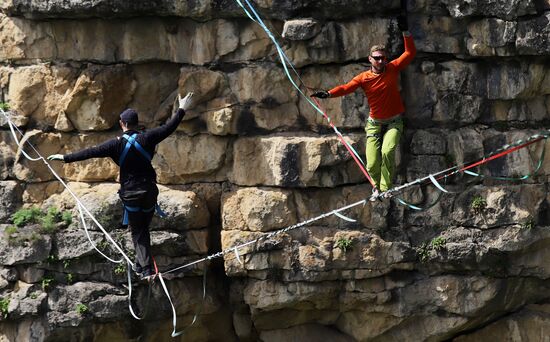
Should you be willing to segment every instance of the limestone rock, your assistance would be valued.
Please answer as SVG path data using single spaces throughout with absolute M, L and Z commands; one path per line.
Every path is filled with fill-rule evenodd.
M 550 13 L 546 12 L 545 14 L 535 19 L 519 22 L 516 39 L 515 43 L 519 54 L 526 55 L 547 55 L 550 51 L 550 23 Z
M 483 15 L 490 16 L 495 16 L 506 19 L 511 19 L 530 14 L 535 14 L 536 12 L 535 1 L 529 0 L 507 0 L 503 1 L 489 0 L 484 0 L 472 2 L 467 0 L 450 0 L 445 3 L 447 8 L 452 16 L 458 18 L 469 16 Z
M 285 22 L 282 37 L 292 40 L 307 40 L 312 38 L 320 32 L 321 28 L 318 22 L 313 19 L 310 18 L 306 19 L 300 19 L 290 20 Z
M 164 184 L 177 183 L 188 183 L 199 180 L 206 181 L 218 181 L 226 179 L 225 173 L 226 169 L 226 151 L 228 147 L 228 140 L 224 138 L 204 134 L 193 137 L 189 137 L 177 134 L 173 134 L 157 146 L 157 154 L 153 160 L 153 165 L 157 172 L 159 182 Z
M 411 139 L 411 144 L 410 148 L 412 154 L 446 154 L 446 142 L 442 134 L 438 131 L 423 130 L 419 130 L 414 133 Z
M 222 2 L 210 0 L 189 3 L 170 0 L 157 1 L 153 3 L 146 2 L 140 3 L 122 3 L 111 0 L 101 0 L 94 2 L 67 3 L 60 0 L 49 1 L 46 3 L 30 1 L 10 0 L 2 3 L 1 9 L 9 14 L 14 16 L 23 15 L 30 18 L 57 18 L 118 17 L 146 15 L 151 16 L 180 16 L 198 18 L 225 17 L 245 17 L 245 13 L 238 4 L 231 2 Z M 395 2 L 387 2 L 379 4 L 372 0 L 366 1 L 351 0 L 345 2 L 346 6 L 342 6 L 342 2 L 333 0 L 315 1 L 310 0 L 297 4 L 291 1 L 279 1 L 274 3 L 269 0 L 263 0 L 255 3 L 256 10 L 264 16 L 273 17 L 281 19 L 287 18 L 305 10 L 312 11 L 316 17 L 345 18 L 350 16 L 347 6 L 354 7 L 354 14 L 368 13 L 377 10 L 386 10 L 398 7 Z
M 522 121 L 542 121 L 550 112 L 550 103 L 548 100 L 550 96 L 541 96 L 532 98 L 524 100 L 517 99 L 511 100 L 499 100 L 493 102 L 489 111 L 485 113 L 486 115 L 481 117 L 482 121 L 487 123 L 491 123 L 496 121 L 501 122 Z
M 83 282 L 78 282 L 74 284 L 66 286 L 62 285 L 54 287 L 53 291 L 50 292 L 48 298 L 48 306 L 50 310 L 47 315 L 48 322 L 52 325 L 57 326 L 76 326 L 86 319 L 87 314 L 94 317 L 107 319 L 116 317 L 121 311 L 126 309 L 127 303 L 127 299 L 122 290 L 118 287 L 103 283 Z M 77 307 L 78 303 L 84 305 L 89 309 L 82 314 L 77 312 Z
M 39 286 L 18 281 L 16 285 L 16 290 L 10 294 L 10 303 L 8 315 L 9 315 L 10 319 L 15 319 L 27 316 L 35 315 L 39 314 L 47 300 L 47 294 L 40 289 Z
M 364 177 L 347 151 L 336 138 L 308 137 L 297 137 L 286 135 L 275 135 L 258 138 L 241 138 L 236 141 L 234 147 L 233 171 L 230 179 L 235 183 L 241 185 L 256 185 L 260 184 L 267 185 L 300 187 L 309 186 L 333 186 L 359 180 Z M 360 150 L 362 136 L 347 135 L 348 142 L 358 150 Z M 251 160 L 249 156 L 256 156 Z
M 318 324 L 303 324 L 305 325 L 296 326 L 289 328 L 264 331 L 260 335 L 262 341 L 271 342 L 296 339 L 308 339 L 323 340 L 327 339 L 336 342 L 351 342 L 356 340 L 334 329 Z
M 66 65 L 58 65 L 54 66 L 42 64 L 25 67 L 19 67 L 12 70 L 8 86 L 8 99 L 13 111 L 19 115 L 27 118 L 40 127 L 48 127 L 56 126 L 63 130 L 72 130 L 72 125 L 65 116 L 64 112 L 66 101 L 66 93 L 68 93 L 76 80 L 77 72 L 74 68 Z
M 14 60 L 29 60 L 33 59 L 56 60 L 96 61 L 101 63 L 163 61 L 194 64 L 199 65 L 209 63 L 221 58 L 233 61 L 255 59 L 265 56 L 272 48 L 261 28 L 248 23 L 241 30 L 231 29 L 232 23 L 222 19 L 207 21 L 197 26 L 197 22 L 190 19 L 184 19 L 169 21 L 152 17 L 136 19 L 102 20 L 94 18 L 88 20 L 32 21 L 2 15 L 0 19 L 1 38 L 4 43 L 0 49 L 0 58 Z M 180 47 L 188 45 L 206 47 L 199 49 L 184 49 Z
M 158 203 L 161 208 L 167 215 L 165 218 L 155 217 L 153 224 L 156 229 L 166 229 L 180 231 L 192 229 L 203 228 L 208 226 L 210 217 L 208 209 L 204 200 L 195 193 L 191 191 L 184 191 L 172 190 L 161 186 L 158 199 Z
M 194 230 L 192 231 L 188 231 L 183 234 L 163 231 L 155 231 L 151 232 L 151 239 L 152 249 L 157 255 L 161 254 L 165 256 L 178 257 L 184 255 L 195 255 L 200 254 L 205 255 L 208 251 L 208 231 L 204 230 Z
M 410 23 L 410 29 L 415 40 L 415 44 L 418 50 L 422 51 L 438 53 L 445 53 L 460 54 L 465 52 L 463 45 L 464 29 L 460 22 L 447 16 L 438 15 L 436 16 L 421 16 L 417 17 L 413 16 L 409 19 Z M 424 32 L 431 32 L 425 35 Z
M 506 51 L 505 47 L 514 43 L 516 39 L 516 35 L 517 23 L 512 21 L 507 21 L 495 18 L 493 19 L 484 19 L 472 23 L 468 25 L 468 31 L 472 38 L 467 40 L 468 49 L 470 54 L 476 56 L 486 56 L 511 54 L 510 51 Z
M 37 226 L 32 226 L 28 227 L 17 229 L 17 232 L 11 236 L 5 233 L 5 226 L 0 237 L 0 243 L 1 247 L 4 252 L 0 255 L 0 263 L 3 265 L 10 265 L 34 263 L 40 262 L 46 259 L 50 253 L 51 245 L 51 237 L 45 234 L 39 233 Z
M 550 91 L 550 84 L 548 76 L 550 69 L 547 65 L 535 63 L 530 64 L 524 63 L 509 63 L 501 65 L 499 68 L 491 68 L 487 76 L 487 95 L 489 99 L 506 99 L 529 98 L 534 96 L 548 94 Z
M 64 111 L 68 118 L 76 129 L 83 131 L 98 130 L 108 130 L 117 124 L 119 119 L 118 114 L 122 112 L 134 94 L 136 83 L 130 74 L 129 68 L 123 65 L 118 65 L 110 67 L 91 67 L 84 71 L 78 78 L 74 87 L 68 97 L 67 103 Z
M 0 181 L 0 220 L 6 223 L 13 213 L 15 213 L 16 209 L 20 207 L 22 203 L 22 190 L 21 185 L 14 181 Z
M 368 118 L 369 108 L 364 94 L 359 90 L 346 96 L 328 99 L 329 100 L 319 100 L 321 107 L 334 125 L 339 128 L 363 128 L 366 124 L 366 119 Z M 353 64 L 337 68 L 329 66 L 321 68 L 314 68 L 306 70 L 302 76 L 303 81 L 313 89 L 330 89 L 340 84 L 344 84 L 348 82 L 357 75 L 366 70 L 365 65 Z M 312 129 L 320 131 L 330 131 L 330 126 L 325 117 L 314 109 L 309 101 L 300 96 L 299 105 L 300 113 L 307 121 L 307 123 Z
M 38 130 L 33 130 L 27 132 L 21 141 L 23 143 L 28 140 L 40 153 L 44 157 L 57 153 L 66 154 L 70 152 L 74 152 L 100 143 L 114 137 L 113 133 L 95 134 L 86 134 L 74 136 L 56 133 L 44 133 Z M 109 180 L 114 181 L 118 174 L 118 168 L 114 162 L 106 158 L 77 162 L 65 164 L 58 162 L 51 162 L 51 165 L 58 175 L 68 180 L 85 181 L 105 181 Z M 48 169 L 42 162 L 30 161 L 26 159 L 20 150 L 18 150 L 14 167 L 14 174 L 17 178 L 26 182 L 33 182 L 53 180 L 55 178 Z M 31 156 L 36 157 L 32 152 Z
M 295 201 L 290 191 L 279 191 L 266 189 L 246 188 L 238 190 L 234 193 L 224 196 L 222 203 L 222 223 L 225 230 L 230 230 L 237 229 L 241 230 L 260 231 L 264 232 L 283 228 L 292 224 L 296 223 L 296 208 L 290 204 Z
M 368 19 L 355 20 L 344 23 L 330 22 L 322 26 L 320 30 L 314 37 L 307 40 L 293 40 L 285 51 L 292 63 L 299 67 L 314 63 L 323 64 L 333 62 L 351 61 L 367 57 L 370 53 L 370 46 L 377 44 L 386 44 L 390 47 L 390 32 L 388 31 L 389 21 L 377 18 L 366 18 Z
M 69 230 L 67 231 L 62 231 L 57 233 L 55 237 L 54 242 L 56 248 L 58 260 L 68 260 L 88 256 L 97 252 L 96 251 L 88 240 L 84 230 Z M 90 237 L 98 249 L 103 250 L 97 243 L 102 240 L 102 233 L 95 231 L 90 231 L 89 233 Z M 94 228 L 90 223 L 89 229 Z M 79 248 L 74 248 L 75 246 L 79 246 Z M 79 220 L 76 216 L 74 219 Z
M 481 329 L 465 335 L 457 337 L 454 341 L 461 342 L 476 341 L 483 340 L 487 338 L 505 339 L 513 336 L 520 340 L 542 340 L 550 334 L 550 322 L 548 305 L 528 305 L 523 309 L 508 316 L 502 318 Z

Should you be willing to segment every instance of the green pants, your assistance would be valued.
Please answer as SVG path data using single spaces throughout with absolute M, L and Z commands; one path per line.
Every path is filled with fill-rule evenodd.
M 391 188 L 395 170 L 395 151 L 399 143 L 403 130 L 403 119 L 400 117 L 385 123 L 376 122 L 371 119 L 368 120 L 365 129 L 367 135 L 366 146 L 367 171 L 372 178 L 377 188 L 381 191 L 386 191 Z

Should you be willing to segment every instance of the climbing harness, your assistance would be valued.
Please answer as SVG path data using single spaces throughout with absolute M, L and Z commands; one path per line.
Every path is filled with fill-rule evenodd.
M 122 166 L 125 160 L 132 145 L 147 161 L 151 162 L 152 157 L 139 143 L 136 139 L 137 133 L 131 135 L 125 134 L 122 136 L 127 142 L 125 145 L 124 149 L 119 158 L 119 167 L 123 167 Z M 166 214 L 159 206 L 158 202 L 151 207 L 147 208 L 143 208 L 139 206 L 133 206 L 127 205 L 123 200 L 123 206 L 124 210 L 123 217 L 123 225 L 128 225 L 129 220 L 128 216 L 130 212 L 140 212 L 149 213 L 156 209 L 156 213 L 161 217 L 166 217 Z M 147 191 L 145 190 L 141 192 L 141 195 L 145 195 Z

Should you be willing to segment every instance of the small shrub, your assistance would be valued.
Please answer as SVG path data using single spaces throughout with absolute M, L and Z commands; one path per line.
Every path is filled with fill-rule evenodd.
M 335 247 L 341 249 L 345 254 L 349 248 L 350 249 L 351 249 L 353 242 L 352 240 L 347 238 L 342 237 L 338 239 L 335 244 Z
M 55 232 L 57 228 L 56 225 L 55 219 L 53 217 L 49 216 L 44 216 L 41 220 L 41 230 L 45 233 L 50 234 Z
M 446 243 L 446 239 L 440 236 L 434 238 L 430 241 L 428 242 L 424 242 L 421 246 L 417 248 L 416 252 L 418 257 L 421 262 L 425 262 L 429 260 L 432 251 L 438 252 L 442 250 L 444 247 Z
M 480 214 L 482 211 L 486 209 L 487 203 L 485 199 L 481 196 L 478 195 L 473 197 L 470 207 L 476 214 Z
M 89 311 L 87 305 L 80 303 L 79 302 L 76 306 L 76 312 L 81 315 L 83 315 Z
M 69 211 L 64 211 L 61 217 L 61 219 L 66 226 L 69 226 L 72 222 L 72 213 Z
M 522 225 L 522 229 L 530 230 L 534 228 L 536 224 L 536 223 L 533 217 L 529 217 Z
M 446 242 L 445 238 L 441 237 L 437 237 L 433 239 L 432 239 L 430 243 L 430 247 L 434 250 L 437 251 L 439 251 L 445 246 Z
M 35 207 L 25 208 L 19 210 L 11 216 L 12 221 L 17 227 L 21 227 L 29 223 L 38 223 L 39 220 L 43 213 L 39 208 Z
M 97 248 L 101 250 L 103 250 L 107 249 L 108 245 L 109 245 L 107 241 L 105 240 L 103 240 L 97 243 Z
M 47 291 L 53 284 L 54 280 L 52 277 L 43 277 L 41 281 L 41 286 L 43 291 Z
M 2 316 L 2 318 L 6 318 L 8 315 L 8 311 L 10 300 L 9 298 L 0 298 L 0 313 Z
M 54 263 L 58 261 L 58 257 L 56 255 L 52 254 L 51 254 L 47 257 L 46 261 L 49 263 Z
M 71 273 L 69 273 L 66 275 L 66 279 L 68 284 L 72 284 L 74 281 L 74 275 Z
M 417 250 L 417 255 L 421 262 L 424 262 L 428 260 L 430 255 L 430 251 L 431 251 L 429 244 L 426 242 L 424 242 Z
M 17 227 L 15 226 L 8 226 L 4 231 L 4 233 L 7 239 L 10 240 L 14 238 L 13 236 L 17 231 Z
M 124 263 L 119 263 L 114 269 L 114 273 L 118 275 L 126 273 L 126 264 Z
M 71 260 L 69 259 L 67 259 L 63 261 L 63 268 L 65 269 L 69 267 L 71 263 Z
M 0 110 L 4 111 L 8 111 L 10 109 L 10 105 L 8 103 L 4 102 L 0 102 Z
M 46 215 L 51 217 L 57 222 L 61 221 L 62 214 L 59 211 L 56 207 L 49 207 L 47 211 Z
M 49 207 L 45 216 L 44 216 L 39 220 L 41 221 L 42 231 L 48 234 L 54 233 L 57 229 L 57 223 L 61 222 L 62 220 L 62 215 L 56 207 Z
M 32 299 L 36 299 L 38 298 L 38 294 L 37 292 L 33 292 L 30 294 L 30 298 Z

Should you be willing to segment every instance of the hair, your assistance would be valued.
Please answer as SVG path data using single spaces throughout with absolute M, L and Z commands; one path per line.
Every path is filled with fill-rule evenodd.
M 126 126 L 127 127 L 130 129 L 137 129 L 139 126 L 138 122 L 130 122 L 122 120 L 121 120 Z
M 386 53 L 386 46 L 382 44 L 378 44 L 371 47 L 370 52 L 372 56 L 372 53 L 377 51 L 381 51 L 385 53 Z

